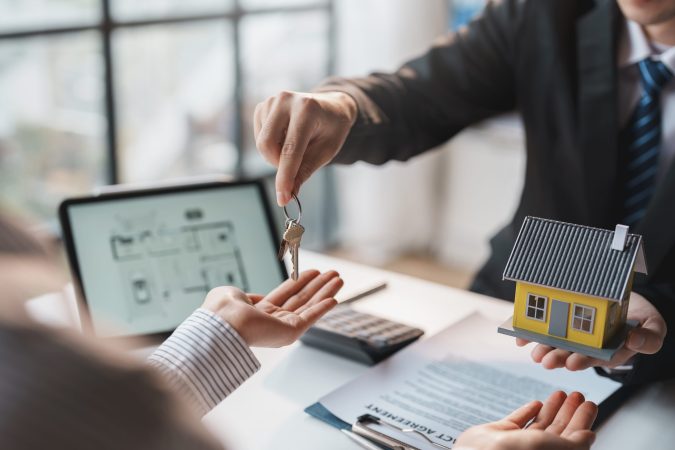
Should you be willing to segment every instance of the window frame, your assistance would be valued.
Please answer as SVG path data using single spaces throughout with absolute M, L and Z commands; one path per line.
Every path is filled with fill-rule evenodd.
M 578 303 L 573 303 L 572 320 L 570 326 L 571 330 L 577 331 L 588 334 L 594 334 L 595 319 L 597 310 L 597 308 L 590 306 Z M 590 321 L 583 316 L 584 310 L 589 310 L 592 312 Z M 583 326 L 585 320 L 590 322 L 590 331 L 583 330 Z M 581 328 L 575 327 L 575 319 L 578 318 L 581 322 Z M 582 316 L 577 316 L 576 311 L 577 308 L 582 308 Z
M 104 100 L 104 110 L 106 122 L 106 150 L 107 166 L 105 171 L 107 184 L 115 184 L 120 182 L 118 132 L 117 109 L 115 104 L 116 88 L 114 73 L 116 59 L 113 53 L 113 35 L 117 29 L 144 28 L 164 25 L 222 20 L 227 21 L 231 24 L 231 32 L 222 37 L 231 39 L 233 50 L 233 65 L 235 73 L 234 106 L 237 113 L 234 118 L 235 124 L 231 140 L 237 149 L 237 158 L 233 174 L 237 178 L 242 178 L 248 175 L 244 162 L 245 158 L 244 137 L 245 130 L 243 117 L 245 104 L 244 94 L 243 65 L 240 24 L 243 19 L 249 16 L 279 13 L 289 14 L 318 11 L 324 11 L 328 17 L 327 39 L 329 52 L 325 72 L 327 76 L 333 73 L 336 59 L 336 35 L 335 0 L 317 0 L 313 3 L 285 6 L 272 6 L 256 8 L 243 8 L 240 0 L 234 0 L 231 7 L 223 6 L 221 11 L 194 14 L 182 13 L 167 16 L 120 20 L 114 19 L 111 8 L 111 0 L 99 0 L 100 17 L 98 21 L 83 25 L 46 26 L 14 31 L 0 31 L 0 42 L 58 35 L 74 35 L 86 32 L 98 32 L 101 42 L 103 64 Z
M 525 308 L 525 314 L 526 318 L 537 321 L 545 323 L 546 322 L 548 307 L 548 297 L 543 295 L 529 292 L 527 294 Z M 544 299 L 544 304 L 543 308 L 539 308 L 536 303 L 540 299 Z M 541 319 L 536 318 L 536 312 L 541 310 L 543 314 L 543 318 Z M 530 302 L 531 298 L 535 298 L 535 305 L 531 307 Z M 534 310 L 534 316 L 529 316 L 530 309 Z

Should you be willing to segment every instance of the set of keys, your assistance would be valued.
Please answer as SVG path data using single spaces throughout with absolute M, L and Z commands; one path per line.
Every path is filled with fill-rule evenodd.
M 293 197 L 298 207 L 298 215 L 297 219 L 290 218 L 287 210 L 284 205 L 283 209 L 286 219 L 285 227 L 278 255 L 279 259 L 283 259 L 286 253 L 290 250 L 292 268 L 291 273 L 291 277 L 294 281 L 298 279 L 299 269 L 298 263 L 299 255 L 300 242 L 305 229 L 300 223 L 302 216 L 302 208 L 297 196 L 293 193 Z

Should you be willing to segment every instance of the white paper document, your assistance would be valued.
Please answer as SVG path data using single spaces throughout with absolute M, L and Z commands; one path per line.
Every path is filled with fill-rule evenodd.
M 320 399 L 320 403 L 336 416 L 346 422 L 353 423 L 363 414 L 372 414 L 397 427 L 417 430 L 435 442 L 450 447 L 462 431 L 474 425 L 498 420 L 530 400 L 544 400 L 555 390 L 580 391 L 589 400 L 600 403 L 621 387 L 620 383 L 598 376 L 592 369 L 580 372 L 571 372 L 564 369 L 549 371 L 531 361 L 530 347 L 518 348 L 513 338 L 496 333 L 498 324 L 478 314 L 474 314 L 434 336 L 410 346 L 372 369 L 360 377 Z M 420 449 L 439 450 L 418 437 L 402 439 L 399 433 L 396 437 Z

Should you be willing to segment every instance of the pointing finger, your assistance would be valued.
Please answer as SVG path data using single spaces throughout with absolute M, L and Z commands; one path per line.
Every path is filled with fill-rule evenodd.
M 256 144 L 260 152 L 267 162 L 275 166 L 279 164 L 281 151 L 282 147 L 290 120 L 288 107 L 276 100 L 271 107 L 266 117 L 261 117 L 260 131 L 257 135 Z
M 314 125 L 314 115 L 318 107 L 314 99 L 307 97 L 303 97 L 298 100 L 299 106 L 293 108 L 288 127 L 287 135 L 281 148 L 279 159 L 279 167 L 276 179 L 277 200 L 280 206 L 284 206 L 290 201 L 296 182 L 296 178 L 308 145 L 311 138 Z

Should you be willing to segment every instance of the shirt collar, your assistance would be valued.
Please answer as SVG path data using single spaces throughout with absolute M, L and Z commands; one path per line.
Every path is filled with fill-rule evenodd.
M 641 26 L 636 22 L 626 19 L 624 29 L 620 39 L 618 58 L 618 65 L 620 69 L 629 67 L 650 56 L 657 60 L 661 61 L 675 74 L 675 46 L 666 49 L 665 51 L 661 52 L 650 42 Z

